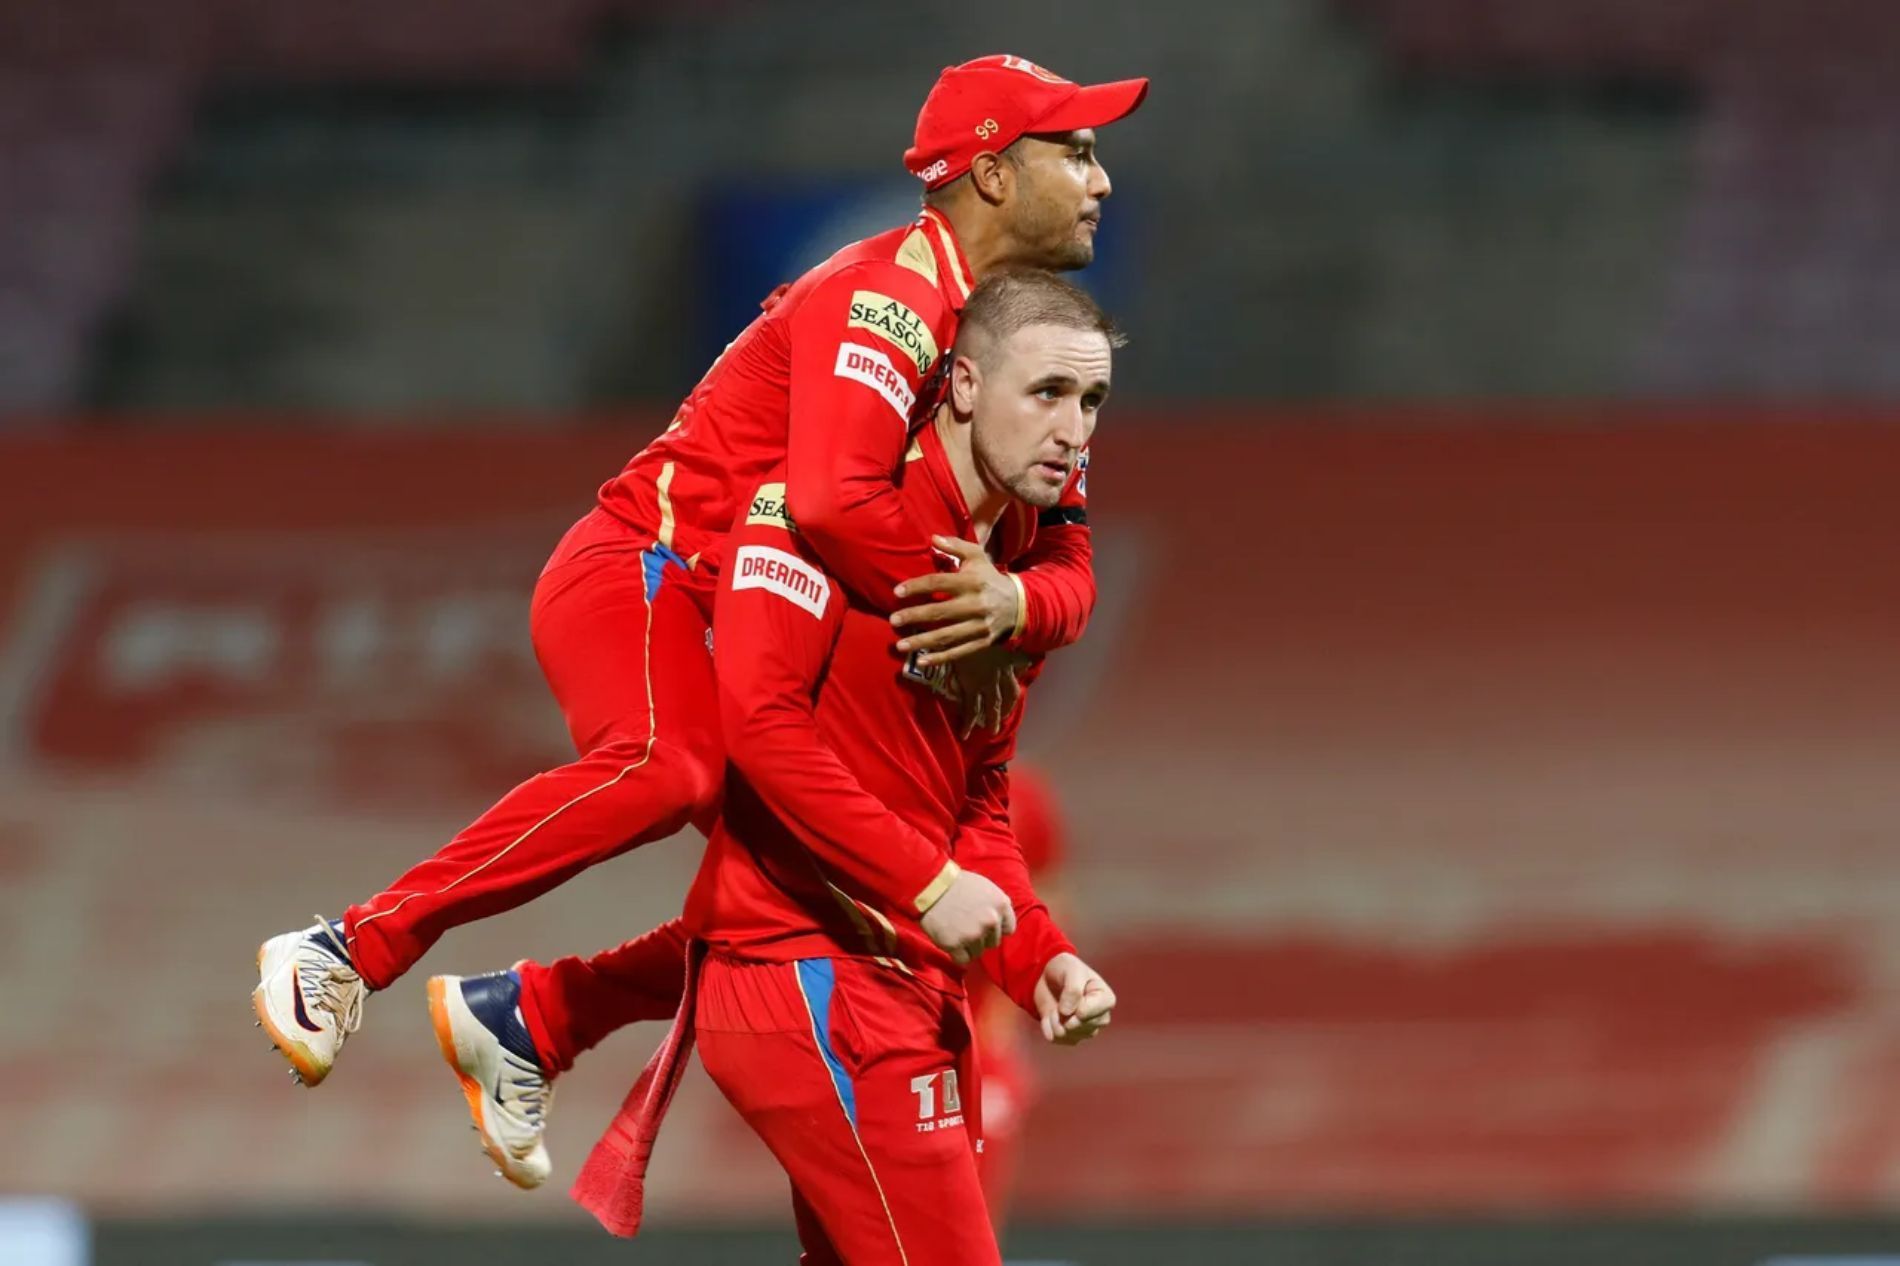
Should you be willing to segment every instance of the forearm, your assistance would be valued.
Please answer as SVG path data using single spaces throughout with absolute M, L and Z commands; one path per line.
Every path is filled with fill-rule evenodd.
M 1047 963 L 1058 954 L 1075 950 L 1035 890 L 1024 856 L 1010 823 L 1007 772 L 998 763 L 973 771 L 971 794 L 952 847 L 959 864 L 998 885 L 1009 898 L 1017 916 L 1017 931 L 978 960 L 985 974 L 1025 1011 L 1035 1014 L 1034 989 Z
M 796 708 L 745 701 L 725 708 L 730 760 L 747 785 L 823 866 L 860 891 L 874 894 L 891 908 L 921 915 L 958 872 L 946 841 L 930 840 L 869 793 L 818 734 L 814 718 Z
M 1084 632 L 1096 601 L 1090 530 L 1085 523 L 1056 525 L 1039 533 L 1033 548 L 1021 561 L 1015 576 L 1022 586 L 1023 607 L 1011 645 L 1027 652 L 1042 653 L 1075 643 Z
M 799 531 L 829 573 L 864 602 L 886 613 L 896 609 L 895 585 L 934 569 L 927 532 L 911 517 L 896 487 L 918 402 L 949 321 L 936 292 L 919 277 L 893 265 L 849 269 L 834 276 L 805 300 L 790 323 L 791 371 L 787 449 L 787 500 Z
M 928 532 L 912 518 L 886 468 L 881 474 L 839 470 L 815 461 L 790 467 L 787 498 L 801 533 L 822 560 L 826 569 L 864 602 L 886 614 L 902 605 L 894 592 L 899 582 L 936 571 L 936 557 L 930 548 Z

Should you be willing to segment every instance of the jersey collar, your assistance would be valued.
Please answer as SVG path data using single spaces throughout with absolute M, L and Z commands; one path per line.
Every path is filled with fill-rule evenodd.
M 975 285 L 972 271 L 948 218 L 934 208 L 924 207 L 916 223 L 916 230 L 923 235 L 935 260 L 939 287 L 952 310 L 960 311 Z
M 931 486 L 955 525 L 953 534 L 967 540 L 974 540 L 974 522 L 935 425 L 932 421 L 923 426 L 913 440 L 914 464 L 922 466 Z M 992 530 L 987 548 L 992 557 L 1004 564 L 1010 563 L 1027 551 L 1036 533 L 1037 517 L 1032 508 L 1023 502 L 1012 500 Z
M 932 489 L 954 525 L 954 534 L 970 540 L 974 529 L 973 519 L 950 464 L 935 422 L 931 420 L 921 428 L 915 440 L 920 455 L 916 464 L 922 467 Z

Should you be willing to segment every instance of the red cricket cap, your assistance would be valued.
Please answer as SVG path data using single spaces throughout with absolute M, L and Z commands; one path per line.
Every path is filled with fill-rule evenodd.
M 913 145 L 903 157 L 907 168 L 933 190 L 967 173 L 977 153 L 999 152 L 1027 133 L 1058 133 L 1104 126 L 1131 114 L 1144 100 L 1150 83 L 1145 77 L 1087 86 L 1075 84 L 1021 57 L 995 54 L 944 69 L 926 99 L 918 117 Z

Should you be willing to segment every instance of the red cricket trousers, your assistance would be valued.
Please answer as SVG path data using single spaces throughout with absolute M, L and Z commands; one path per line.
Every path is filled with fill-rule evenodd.
M 701 969 L 695 1019 L 699 1058 L 716 1084 L 774 1154 L 791 1179 L 794 1211 L 806 1266 L 998 1266 L 1000 1258 L 977 1171 L 980 1130 L 978 1070 L 965 1005 L 893 969 L 855 958 L 822 958 L 783 963 L 748 962 L 713 954 Z
M 596 509 L 567 532 L 536 584 L 531 611 L 532 643 L 580 758 L 517 786 L 434 855 L 408 871 L 369 901 L 345 911 L 345 932 L 356 967 L 371 988 L 385 988 L 407 971 L 447 929 L 519 906 L 595 864 L 711 816 L 722 780 L 724 761 L 708 637 L 713 587 L 658 542 Z M 677 1000 L 683 959 L 676 945 L 669 957 L 638 960 L 635 973 L 666 971 L 652 985 Z M 638 991 L 648 976 L 638 974 L 618 992 Z
M 545 1071 L 555 1074 L 568 1071 L 577 1057 L 620 1028 L 644 1020 L 673 1021 L 683 994 L 688 935 L 678 917 L 640 937 L 586 958 L 566 956 L 544 965 L 527 959 L 515 964 L 522 983 L 520 1007 Z

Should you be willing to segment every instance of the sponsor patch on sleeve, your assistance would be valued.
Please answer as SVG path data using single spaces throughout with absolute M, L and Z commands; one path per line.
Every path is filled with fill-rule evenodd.
M 792 533 L 797 530 L 786 503 L 786 484 L 780 482 L 760 485 L 751 502 L 745 522 L 749 525 L 762 525 L 779 527 Z
M 902 424 L 908 426 L 911 412 L 915 404 L 915 393 L 888 357 L 876 349 L 848 342 L 840 345 L 835 370 L 836 377 L 854 380 L 869 386 L 890 404 Z
M 868 330 L 896 346 L 912 359 L 920 377 L 927 375 L 938 358 L 939 350 L 934 335 L 926 322 L 904 303 L 878 292 L 859 290 L 852 294 L 848 326 Z
M 768 546 L 744 545 L 735 552 L 733 590 L 761 589 L 777 594 L 818 618 L 822 618 L 827 608 L 830 592 L 829 581 L 823 573 L 794 554 Z

